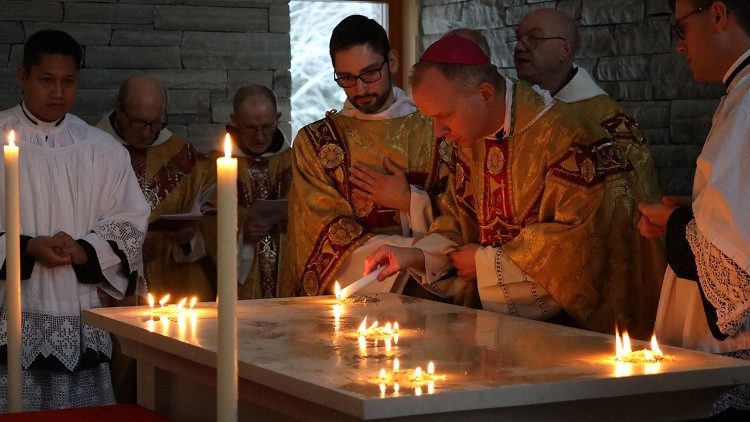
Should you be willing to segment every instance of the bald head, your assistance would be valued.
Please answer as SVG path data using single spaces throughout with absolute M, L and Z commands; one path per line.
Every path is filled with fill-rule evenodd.
M 578 46 L 578 41 L 579 37 L 577 24 L 568 13 L 556 9 L 547 8 L 536 10 L 530 13 L 521 21 L 520 25 L 527 21 L 532 21 L 537 22 L 546 27 L 557 36 L 560 36 L 572 43 L 574 53 Z
M 129 78 L 122 83 L 114 107 L 115 114 L 113 123 L 119 136 L 134 148 L 146 148 L 152 144 L 166 124 L 167 120 L 166 110 L 167 106 L 167 97 L 165 88 L 157 79 L 144 75 L 137 75 Z
M 162 110 L 166 108 L 167 102 L 166 92 L 164 86 L 156 79 L 147 75 L 137 75 L 127 79 L 121 84 L 118 96 L 118 100 L 123 105 L 127 107 L 132 104 L 133 107 L 140 108 L 146 106 L 157 106 Z
M 277 103 L 275 95 L 271 89 L 265 86 L 252 84 L 239 88 L 235 94 L 233 104 L 234 112 L 236 113 L 248 102 L 247 106 L 254 107 L 270 107 L 276 114 L 277 107 Z
M 237 129 L 236 138 L 239 147 L 247 154 L 256 155 L 264 154 L 273 142 L 281 112 L 278 112 L 276 98 L 272 90 L 265 86 L 259 85 L 250 85 L 240 88 L 234 95 L 233 112 L 230 117 L 233 125 Z
M 518 41 L 514 49 L 514 60 L 518 77 L 548 90 L 554 95 L 571 79 L 574 55 L 578 40 L 578 33 L 575 21 L 564 12 L 554 9 L 539 9 L 532 12 L 521 21 L 516 29 L 516 37 Z

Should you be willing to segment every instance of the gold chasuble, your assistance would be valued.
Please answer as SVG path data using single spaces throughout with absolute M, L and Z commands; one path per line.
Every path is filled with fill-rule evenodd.
M 450 146 L 434 138 L 431 120 L 415 111 L 403 116 L 376 120 L 361 120 L 330 111 L 325 118 L 308 125 L 300 130 L 294 142 L 294 168 L 292 190 L 290 197 L 290 238 L 294 239 L 293 256 L 297 287 L 300 294 L 317 295 L 333 289 L 333 280 L 346 259 L 356 249 L 376 235 L 404 235 L 399 211 L 383 208 L 366 199 L 352 193 L 353 186 L 349 181 L 349 168 L 357 161 L 384 174 L 383 159 L 387 157 L 404 171 L 408 182 L 435 197 L 440 191 L 441 177 L 446 171 L 444 164 L 449 158 Z
M 636 204 L 650 198 L 638 178 L 628 148 L 590 121 L 583 122 L 564 102 L 554 102 L 546 112 L 544 100 L 524 82 L 514 82 L 508 85 L 512 91 L 510 122 L 506 121 L 503 139 L 487 138 L 477 141 L 471 148 L 456 149 L 447 190 L 438 200 L 441 214 L 432 225 L 431 232 L 441 234 L 459 244 L 478 243 L 485 247 L 477 255 L 489 253 L 492 264 L 483 269 L 477 266 L 478 277 L 489 272 L 492 282 L 484 288 L 494 290 L 494 294 L 507 299 L 507 313 L 517 314 L 510 298 L 513 293 L 510 279 L 514 277 L 522 282 L 532 281 L 545 290 L 579 327 L 601 332 L 612 332 L 616 321 L 639 337 L 651 334 L 659 291 L 657 282 L 650 274 L 654 251 L 643 244 L 636 228 L 638 217 Z M 430 234 L 415 245 L 434 254 L 445 253 L 450 247 Z M 468 284 L 466 289 L 455 296 L 465 304 L 476 303 L 476 286 Z M 531 287 L 529 296 L 540 306 L 540 319 L 551 316 L 540 294 Z M 436 291 L 439 281 L 429 281 Z
M 271 232 L 252 245 L 245 243 L 242 238 L 242 224 L 255 200 L 262 199 L 284 199 L 288 197 L 291 181 L 292 151 L 285 143 L 279 152 L 255 157 L 238 155 L 238 214 L 240 241 L 239 250 L 242 257 L 238 274 L 238 299 L 254 299 L 295 296 L 295 289 L 290 276 L 288 252 L 286 242 L 286 225 L 283 221 L 275 224 Z M 217 250 L 215 220 L 213 220 L 213 234 L 207 241 L 207 249 L 215 260 Z M 212 159 L 217 158 L 224 153 L 213 152 Z
M 132 164 L 143 193 L 152 209 L 148 223 L 155 222 L 161 215 L 185 213 L 190 212 L 198 196 L 215 184 L 215 174 L 209 161 L 191 144 L 172 134 L 165 142 L 143 149 L 138 149 L 126 146 L 130 154 Z M 144 258 L 146 279 L 150 291 L 158 298 L 167 293 L 178 299 L 187 296 L 197 296 L 200 301 L 213 301 L 215 296 L 215 268 L 207 257 L 194 262 L 176 262 L 174 255 L 184 253 L 179 250 L 180 246 L 173 241 L 162 231 L 149 230 L 147 234 L 147 244 L 144 244 Z

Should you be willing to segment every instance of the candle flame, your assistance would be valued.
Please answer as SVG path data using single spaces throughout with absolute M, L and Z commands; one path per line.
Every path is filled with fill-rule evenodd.
M 658 356 L 664 356 L 664 355 L 659 346 L 656 338 L 655 334 L 653 334 L 651 340 L 651 350 Z
M 379 373 L 381 379 L 385 379 L 386 377 L 386 370 L 383 368 L 381 368 L 380 373 L 380 375 Z
M 11 130 L 8 135 L 8 145 L 11 146 L 15 146 L 15 134 L 14 130 Z
M 150 309 L 154 307 L 154 303 L 155 301 L 154 296 L 150 293 L 148 293 L 147 298 Z
M 334 285 L 334 290 L 335 298 L 338 300 L 342 300 L 341 295 L 341 290 L 340 285 L 338 281 L 336 281 Z
M 358 334 L 362 335 L 366 332 L 367 328 L 367 317 L 365 317 L 360 325 L 358 329 Z
M 170 298 L 170 294 L 167 294 L 163 296 L 159 301 L 160 306 L 164 306 L 169 300 Z
M 394 394 L 398 394 L 400 388 L 398 383 L 395 383 L 394 386 Z
M 231 138 L 228 132 L 225 136 L 224 145 L 225 158 L 231 158 L 232 147 Z
M 381 383 L 380 386 L 380 390 L 381 398 L 384 397 L 385 397 L 386 389 L 386 385 L 383 383 Z
M 179 301 L 176 306 L 178 309 L 183 308 L 185 304 L 187 301 L 187 297 L 185 297 Z
M 417 367 L 415 370 L 415 377 L 418 381 L 419 380 L 422 378 L 422 371 L 421 367 Z
M 377 326 L 378 328 L 378 322 L 377 320 L 373 322 L 367 330 L 370 331 L 374 330 Z
M 190 301 L 189 306 L 190 309 L 193 309 L 198 300 L 197 296 L 193 296 Z
M 393 326 L 393 330 L 395 331 L 399 331 L 399 326 L 398 322 L 394 322 Z
M 393 364 L 393 372 L 398 372 L 400 369 L 400 363 L 398 358 L 395 358 Z
M 434 362 L 431 361 L 428 363 L 427 372 L 430 375 L 434 375 L 435 369 L 435 367 Z
M 420 396 L 422 395 L 422 391 L 421 386 L 417 386 L 416 388 L 415 386 L 415 394 L 416 396 Z
M 392 331 L 392 327 L 390 322 L 387 322 L 385 326 L 385 330 L 387 333 L 391 333 Z

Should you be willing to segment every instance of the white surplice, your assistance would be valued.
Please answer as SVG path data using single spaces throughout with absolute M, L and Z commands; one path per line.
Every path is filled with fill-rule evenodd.
M 712 126 L 698 160 L 693 189 L 693 211 L 695 219 L 687 226 L 687 237 L 695 257 L 699 278 L 698 282 L 678 278 L 670 268 L 666 271 L 657 314 L 655 330 L 659 340 L 667 344 L 750 359 L 750 243 L 750 114 L 750 66 L 743 67 L 730 82 L 726 80 L 750 55 L 749 49 L 730 67 L 724 78 L 727 91 L 713 117 Z M 716 310 L 718 328 L 729 337 L 724 340 L 716 340 L 709 329 L 699 289 L 696 283 L 700 283 L 707 299 Z M 746 388 L 724 398 L 714 406 L 714 411 L 721 411 L 730 405 L 737 407 L 750 407 L 750 394 Z
M 57 358 L 69 371 L 24 371 L 24 400 L 26 409 L 79 406 L 113 402 L 112 388 L 107 363 L 75 372 L 83 351 L 90 349 L 111 357 L 112 347 L 110 336 L 107 332 L 82 323 L 81 310 L 100 306 L 99 293 L 103 292 L 115 298 L 122 298 L 131 279 L 142 270 L 141 250 L 150 209 L 140 190 L 126 150 L 103 131 L 90 126 L 75 116 L 68 114 L 58 123 L 46 123 L 38 120 L 20 105 L 0 113 L 0 130 L 4 133 L 14 129 L 19 149 L 21 234 L 27 236 L 52 236 L 61 231 L 90 244 L 95 250 L 105 282 L 87 285 L 78 281 L 72 265 L 49 268 L 37 261 L 29 279 L 22 281 L 23 337 L 23 365 L 26 369 L 39 356 Z M 0 329 L 0 344 L 7 344 L 7 312 L 5 306 L 5 280 L 0 280 L 0 304 L 3 308 Z M 0 228 L 0 261 L 4 262 L 6 254 L 5 230 Z M 0 227 L 5 225 L 4 206 L 0 211 Z M 0 202 L 4 202 L 4 183 L 0 187 Z M 0 162 L 0 175 L 4 166 Z

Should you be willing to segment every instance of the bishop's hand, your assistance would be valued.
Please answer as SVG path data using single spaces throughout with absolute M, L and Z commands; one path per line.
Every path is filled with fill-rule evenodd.
M 355 186 L 353 193 L 361 196 L 384 208 L 393 209 L 407 213 L 409 212 L 411 190 L 404 171 L 391 162 L 389 158 L 385 157 L 383 161 L 384 168 L 388 172 L 385 174 L 376 171 L 361 163 L 355 163 L 350 169 L 349 181 Z
M 384 267 L 377 277 L 378 281 L 382 281 L 404 269 L 413 268 L 419 270 L 424 270 L 424 254 L 421 249 L 415 248 L 399 247 L 388 245 L 382 245 L 365 259 L 364 275 L 368 274 L 375 270 L 379 265 Z

